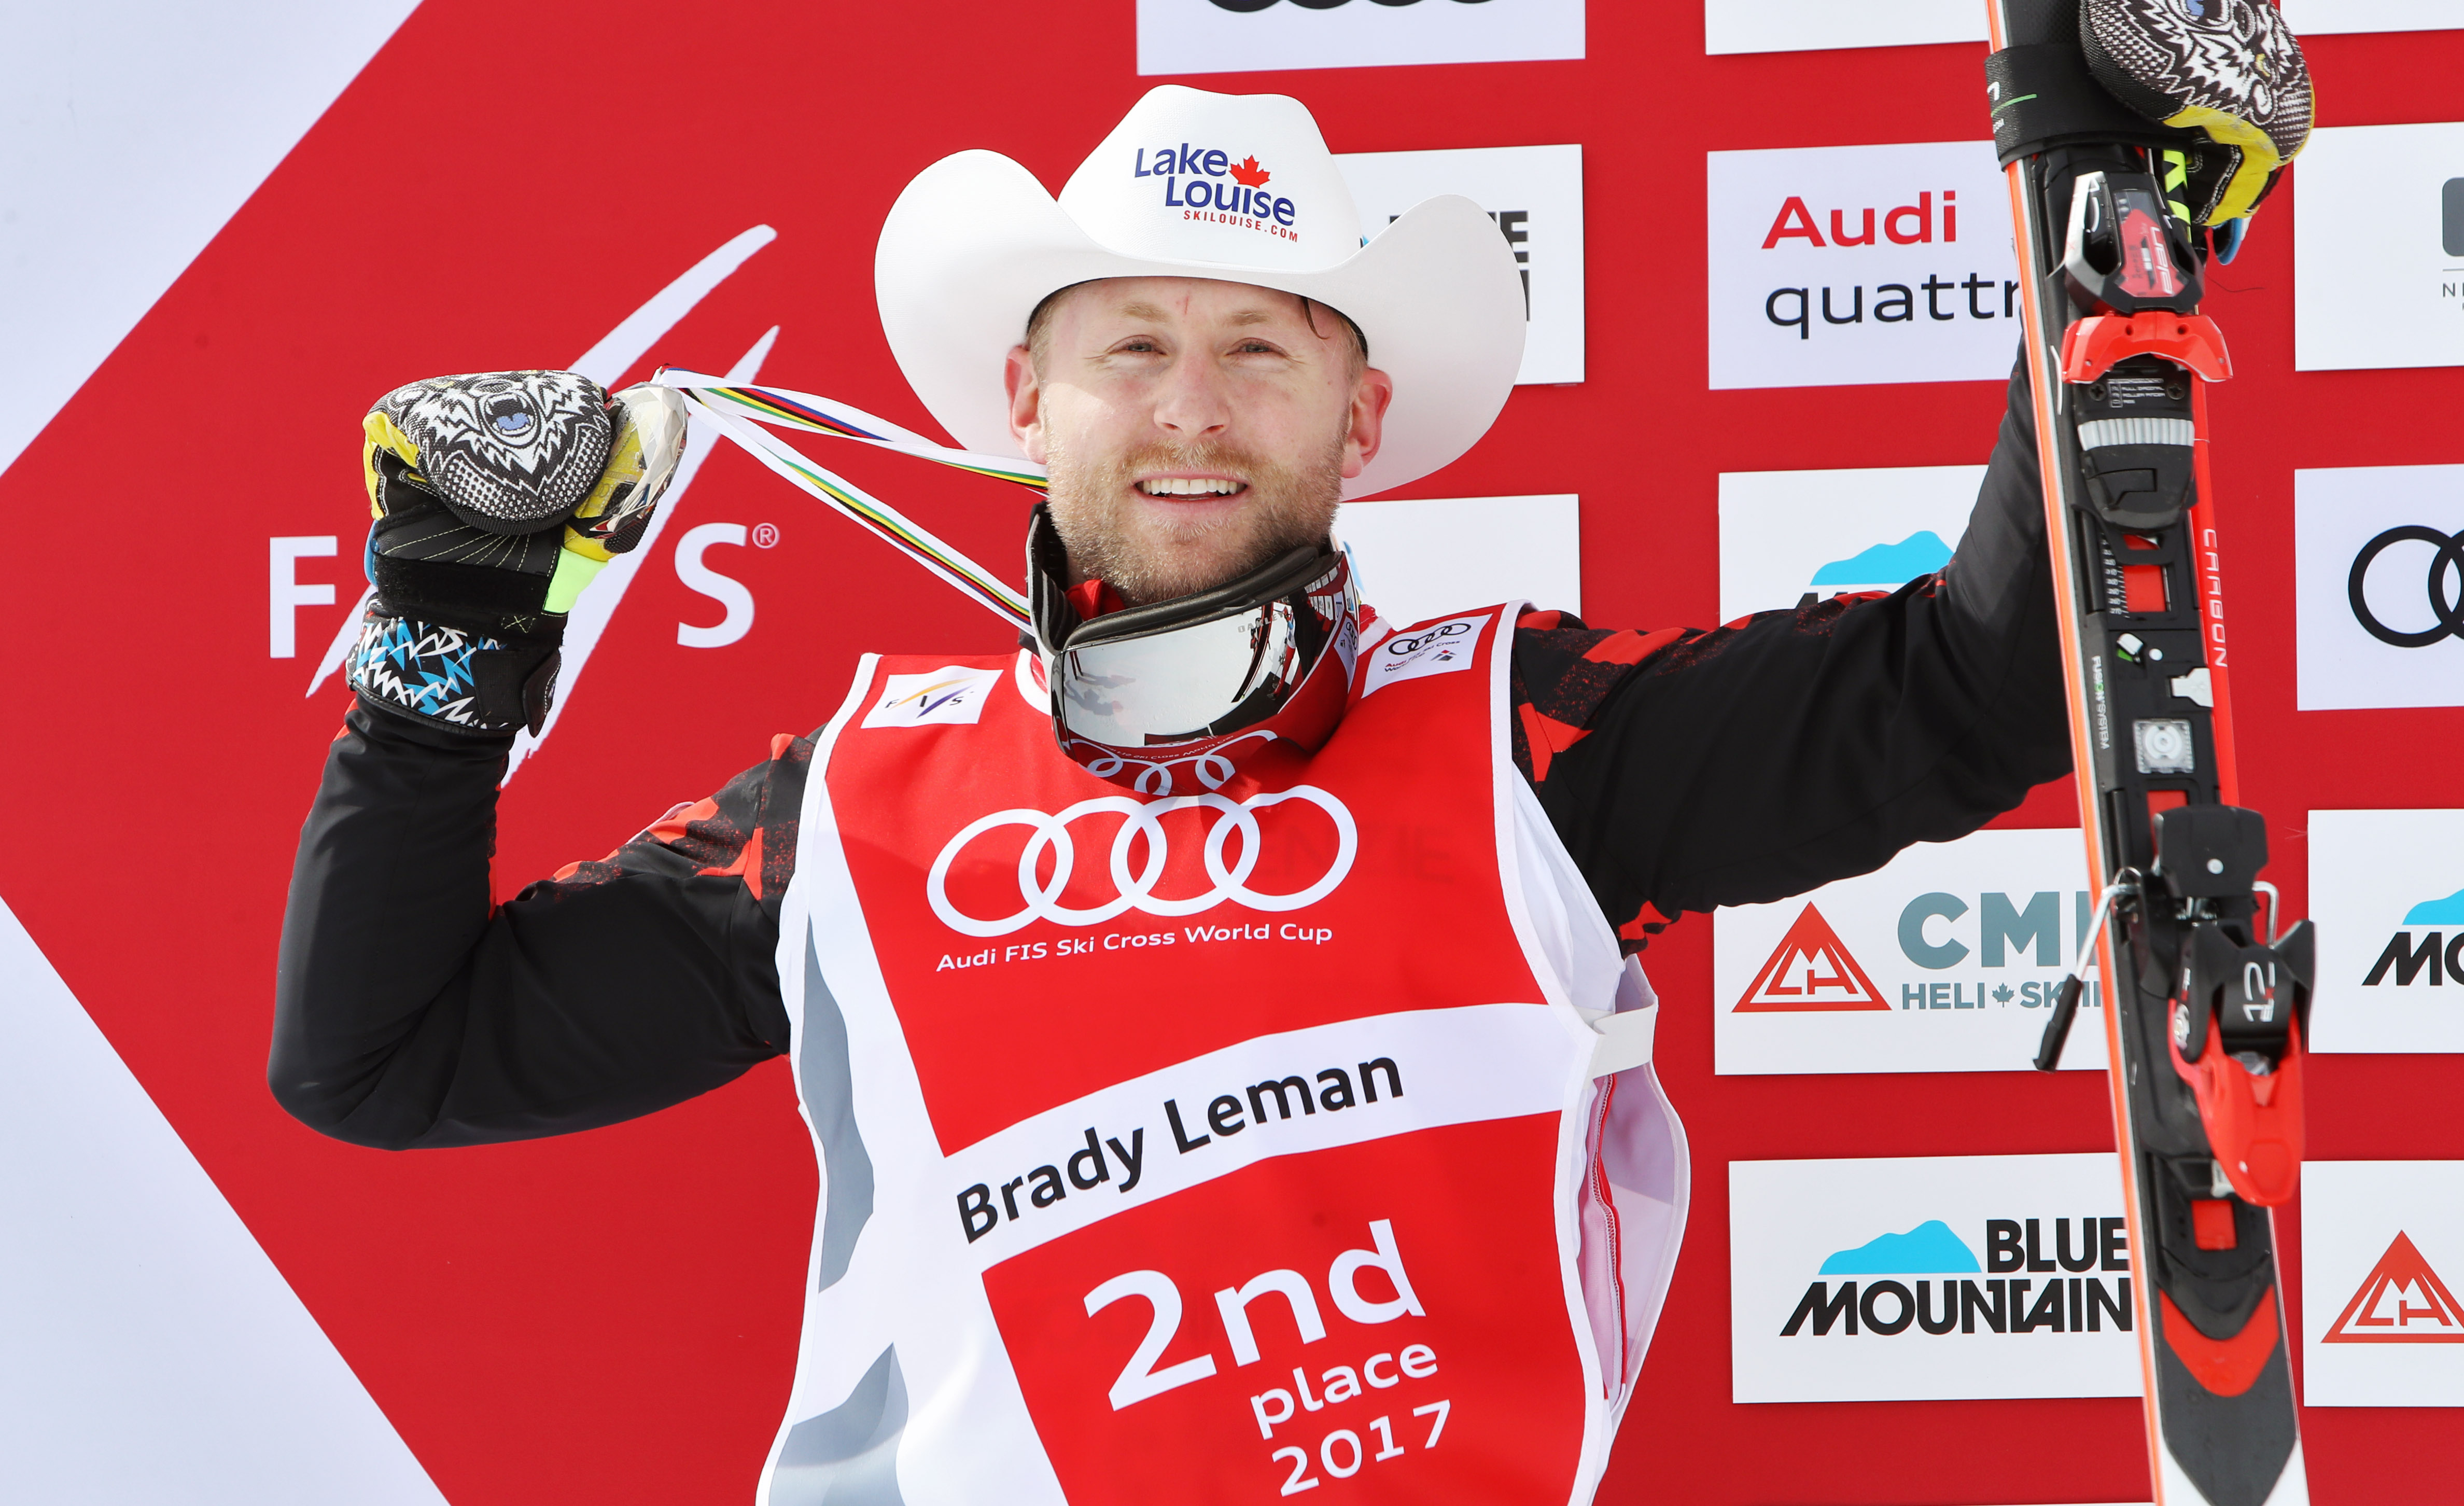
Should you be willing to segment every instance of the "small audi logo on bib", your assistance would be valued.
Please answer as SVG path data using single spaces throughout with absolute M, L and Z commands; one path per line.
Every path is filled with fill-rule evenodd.
M 1157 917 L 1191 917 L 1228 901 L 1264 913 L 1288 912 L 1315 904 L 1341 884 L 1356 857 L 1358 839 L 1353 816 L 1336 797 L 1311 786 L 1235 801 L 1214 792 L 1144 801 L 1125 796 L 1091 797 L 1053 813 L 1017 808 L 981 816 L 957 831 L 935 858 L 925 885 L 933 914 L 953 930 L 979 939 L 1007 935 L 1040 919 L 1074 928 L 1104 924 L 1133 909 Z M 1116 818 L 1104 870 L 1080 873 L 1075 831 L 1100 843 L 1108 818 Z M 1331 843 L 1323 826 L 1308 817 L 1261 825 L 1259 813 L 1289 801 L 1315 807 L 1331 824 Z M 1012 865 L 995 832 L 1021 827 L 1028 833 Z M 1289 887 L 1253 888 L 1263 866 Z M 951 894 L 954 870 L 965 876 L 958 897 Z M 1175 862 L 1175 843 L 1189 845 Z

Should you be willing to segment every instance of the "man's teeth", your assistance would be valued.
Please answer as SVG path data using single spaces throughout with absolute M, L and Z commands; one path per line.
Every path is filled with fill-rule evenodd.
M 1242 482 L 1222 478 L 1193 478 L 1162 477 L 1143 480 L 1138 483 L 1140 489 L 1148 496 L 1208 496 L 1228 495 L 1241 489 Z

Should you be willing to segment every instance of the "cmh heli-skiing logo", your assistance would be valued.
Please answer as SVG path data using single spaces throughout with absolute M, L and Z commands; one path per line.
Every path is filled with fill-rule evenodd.
M 1107 923 L 1133 909 L 1162 918 L 1200 914 L 1229 900 L 1260 913 L 1302 910 L 1327 897 L 1346 878 L 1357 854 L 1358 835 L 1353 815 L 1337 797 L 1311 786 L 1297 786 L 1286 791 L 1257 793 L 1239 803 L 1214 792 L 1144 801 L 1125 796 L 1096 796 L 1054 813 L 1017 808 L 980 816 L 955 834 L 936 856 L 926 877 L 927 899 L 935 915 L 953 930 L 979 939 L 1008 935 L 1040 919 L 1072 928 Z M 1013 825 L 1029 833 L 1014 863 L 1017 911 L 986 919 L 960 907 L 950 893 L 954 872 L 961 874 L 965 897 L 980 899 L 995 873 L 1014 866 L 995 857 L 978 857 L 962 871 L 961 861 L 979 839 Z M 1121 817 L 1111 835 L 1105 875 L 1111 896 L 1095 903 L 1066 903 L 1077 867 L 1072 827 L 1081 821 L 1104 816 Z M 1294 801 L 1318 808 L 1332 825 L 1332 852 L 1324 853 L 1323 832 L 1279 822 L 1271 837 L 1261 826 L 1259 811 Z M 1169 875 L 1188 877 L 1188 862 L 1173 863 L 1175 838 L 1165 820 L 1184 811 L 1192 818 L 1173 823 L 1182 841 L 1195 840 L 1206 885 L 1195 893 L 1160 894 Z M 1311 867 L 1317 855 L 1326 862 L 1315 875 L 1290 891 L 1262 892 L 1247 885 L 1264 858 L 1276 870 Z M 1270 846 L 1288 850 L 1270 855 Z
M 2059 977 L 2012 980 L 2011 969 L 2061 969 L 2068 940 L 2072 954 L 2088 943 L 2092 907 L 2084 891 L 2074 892 L 2070 908 L 2074 936 L 2066 938 L 2059 890 L 2018 895 L 2001 891 L 1977 892 L 1974 905 L 1960 895 L 1928 890 L 1901 906 L 1896 938 L 1900 963 L 1921 970 L 1891 993 L 1879 986 L 1816 904 L 1808 901 L 1728 1011 L 1735 1014 L 2041 1008 L 2053 1003 Z M 1970 966 L 1979 970 L 1970 978 L 1957 975 Z
M 2329 1343 L 2464 1343 L 2464 1308 L 2405 1232 L 2399 1231 L 2321 1340 Z
M 1915 1327 L 1921 1335 L 2069 1334 L 2130 1331 L 2133 1324 L 2126 1220 L 2119 1215 L 1986 1220 L 1981 1229 L 1985 1259 L 1943 1219 L 1927 1220 L 1903 1232 L 1888 1232 L 1826 1257 L 1780 1331 L 1781 1338 L 1873 1335 L 1890 1339 Z
M 1133 178 L 1161 180 L 1160 200 L 1163 207 L 1179 210 L 1182 219 L 1228 225 L 1297 242 L 1301 237 L 1299 209 L 1293 200 L 1271 190 L 1272 173 L 1250 152 L 1236 160 L 1227 150 L 1183 143 L 1134 148 Z

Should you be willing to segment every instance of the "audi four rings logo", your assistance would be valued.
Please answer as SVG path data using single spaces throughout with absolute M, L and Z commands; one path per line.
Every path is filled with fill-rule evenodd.
M 2372 636 L 2392 646 L 2409 649 L 2429 646 L 2453 636 L 2464 641 L 2464 530 L 2450 534 L 2427 525 L 2404 525 L 2385 530 L 2365 543 L 2354 559 L 2348 577 L 2348 600 L 2356 621 Z M 2425 583 L 2428 604 L 2438 625 L 2419 631 L 2404 631 L 2389 627 L 2372 612 L 2365 589 L 2369 569 L 2383 552 L 2401 542 L 2428 543 L 2434 551 Z M 2453 597 L 2449 581 L 2451 573 L 2456 578 Z
M 1244 13 L 1265 11 L 1277 4 L 1280 0 L 1211 0 L 1218 9 Z M 1350 0 L 1291 0 L 1292 4 L 1302 9 L 1322 11 L 1335 9 L 1347 4 Z M 1399 7 L 1418 4 L 1420 0 L 1371 0 L 1375 4 L 1389 7 Z M 1462 4 L 1485 4 L 1487 0 L 1455 0 Z
M 1394 639 L 1385 645 L 1383 653 L 1398 657 L 1416 653 L 1445 639 L 1470 633 L 1473 630 L 1474 624 L 1463 622 L 1448 622 L 1425 633 L 1410 637 Z
M 1303 909 L 1329 895 L 1346 877 L 1357 853 L 1357 831 L 1352 814 L 1336 797 L 1313 786 L 1302 786 L 1282 792 L 1259 793 L 1240 802 L 1213 793 L 1169 797 L 1147 803 L 1117 795 L 1080 801 L 1054 814 L 1023 808 L 984 815 L 960 830 L 938 853 L 927 876 L 927 898 L 935 916 L 956 932 L 978 938 L 1005 936 L 1040 919 L 1074 928 L 1103 924 L 1133 909 L 1159 917 L 1194 916 L 1229 899 L 1262 913 Z M 1304 888 L 1287 894 L 1261 894 L 1245 885 L 1263 852 L 1256 810 L 1295 798 L 1317 807 L 1331 818 L 1338 834 L 1337 850 L 1325 874 Z M 962 913 L 949 898 L 945 885 L 957 857 L 980 835 L 1007 826 L 1023 826 L 1032 832 L 1016 864 L 1022 908 L 999 919 L 981 919 Z M 1116 896 L 1101 904 L 1080 908 L 1058 903 L 1073 874 L 1075 852 L 1069 829 L 1078 819 L 1102 812 L 1125 817 L 1111 840 L 1108 872 Z M 1170 840 L 1161 818 L 1185 808 L 1202 809 L 1216 816 L 1203 840 L 1201 856 L 1211 888 L 1195 896 L 1174 898 L 1153 893 L 1168 863 Z M 1050 877 L 1039 880 L 1036 872 L 1048 849 L 1053 857 Z M 1236 831 L 1240 838 L 1240 853 L 1227 864 L 1225 850 Z M 1132 872 L 1133 850 L 1143 838 L 1144 857 L 1136 872 Z

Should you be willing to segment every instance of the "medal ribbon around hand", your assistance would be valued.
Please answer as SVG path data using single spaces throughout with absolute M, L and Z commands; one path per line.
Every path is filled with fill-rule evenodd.
M 1041 495 L 1045 489 L 1045 469 L 1023 459 L 988 455 L 949 448 L 850 406 L 823 397 L 783 388 L 729 384 L 722 379 L 673 367 L 661 367 L 652 380 L 682 393 L 688 405 L 767 468 L 885 541 L 1022 632 L 1032 631 L 1026 598 L 992 572 L 890 506 L 748 421 L 851 440 L 1023 486 Z

